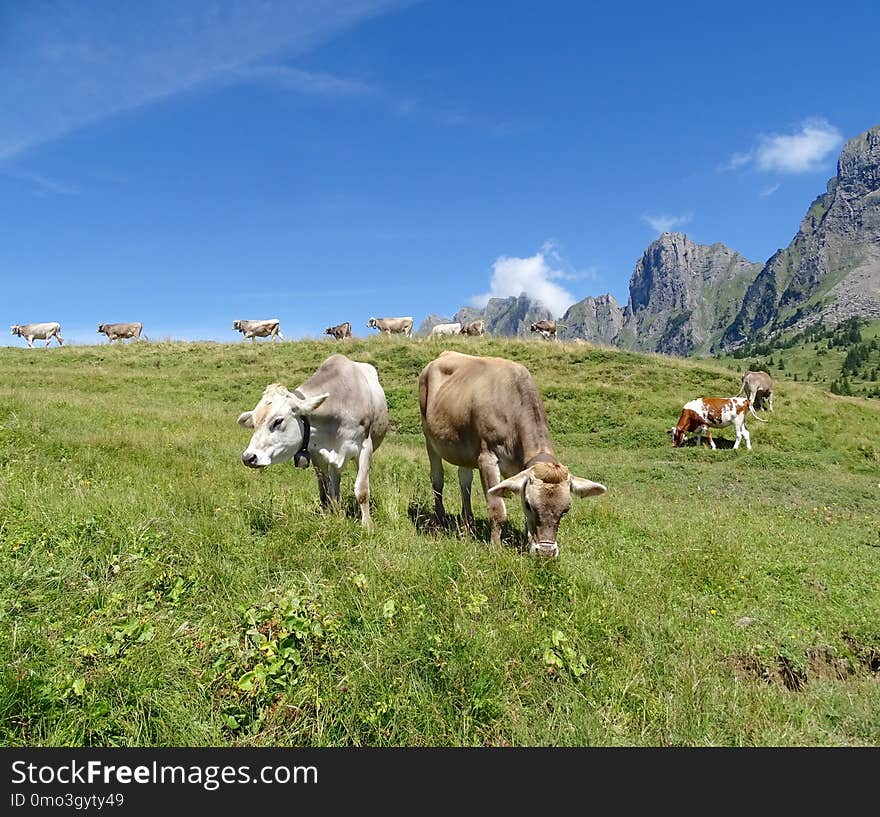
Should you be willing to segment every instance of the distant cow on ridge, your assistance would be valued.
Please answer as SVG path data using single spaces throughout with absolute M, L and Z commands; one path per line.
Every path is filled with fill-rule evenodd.
M 350 322 L 345 322 L 338 325 L 325 328 L 324 334 L 333 336 L 334 338 L 338 340 L 352 337 L 351 326 Z
M 257 337 L 271 337 L 274 342 L 277 338 L 284 340 L 280 330 L 280 323 L 279 319 L 267 319 L 263 320 L 235 320 L 233 323 L 233 329 L 241 332 L 245 338 L 251 338 L 254 343 Z
M 11 326 L 11 334 L 15 336 L 24 337 L 27 342 L 28 346 L 32 348 L 34 339 L 45 339 L 47 348 L 54 336 L 59 345 L 63 345 L 63 341 L 60 324 L 56 322 L 45 322 Z
M 773 412 L 773 383 L 769 374 L 765 371 L 748 371 L 743 375 L 741 388 L 739 394 L 745 393 L 756 409 L 762 409 L 766 402 L 770 412 Z
M 530 331 L 539 333 L 545 340 L 553 339 L 557 339 L 557 322 L 554 320 L 541 320 L 530 325 Z
M 143 324 L 140 322 L 133 322 L 131 323 L 102 323 L 98 325 L 97 332 L 106 335 L 109 341 L 128 339 L 133 338 L 140 342 L 142 335 Z M 142 338 L 146 341 L 146 335 Z
M 485 322 L 483 319 L 479 319 L 462 324 L 460 331 L 461 334 L 472 336 L 482 336 L 485 331 Z
M 367 326 L 369 328 L 377 328 L 381 334 L 402 334 L 407 337 L 412 338 L 413 317 L 381 318 L 370 317 Z
M 457 322 L 455 323 L 444 323 L 435 325 L 431 330 L 430 337 L 434 338 L 443 336 L 460 334 L 461 328 L 461 324 Z

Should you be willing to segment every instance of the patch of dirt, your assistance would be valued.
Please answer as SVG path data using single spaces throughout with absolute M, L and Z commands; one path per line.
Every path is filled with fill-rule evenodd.
M 822 680 L 844 680 L 855 672 L 847 658 L 837 656 L 830 644 L 810 648 L 805 652 L 809 675 Z

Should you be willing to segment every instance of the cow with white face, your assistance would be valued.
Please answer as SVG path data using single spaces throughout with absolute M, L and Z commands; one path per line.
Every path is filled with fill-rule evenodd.
M 373 454 L 383 440 L 388 428 L 387 402 L 375 368 L 370 364 L 353 361 L 340 354 L 334 354 L 325 360 L 312 376 L 292 392 L 278 383 L 269 385 L 254 410 L 242 413 L 237 420 L 240 426 L 254 429 L 250 443 L 242 455 L 243 464 L 254 469 L 293 460 L 297 467 L 306 468 L 311 463 L 315 469 L 322 506 L 338 507 L 340 499 L 340 473 L 349 461 L 356 460 L 358 469 L 353 490 L 360 509 L 362 525 L 370 525 L 369 494 L 369 473 Z
M 458 466 L 463 518 L 468 525 L 472 524 L 471 489 L 474 468 L 479 470 L 491 524 L 491 543 L 500 545 L 502 524 L 507 517 L 503 496 L 521 495 L 530 554 L 558 557 L 557 532 L 562 517 L 570 508 L 572 497 L 597 496 L 606 493 L 605 485 L 575 476 L 556 458 L 550 437 L 548 421 L 538 389 L 529 371 L 519 363 L 496 357 L 476 357 L 446 350 L 423 368 L 419 378 L 420 410 L 435 501 L 435 512 L 439 519 L 446 517 L 443 502 L 444 460 Z
M 63 345 L 63 339 L 61 335 L 61 327 L 59 322 L 45 322 L 11 326 L 11 334 L 15 336 L 23 337 L 32 349 L 34 339 L 42 339 L 46 340 L 46 348 L 50 345 L 53 336 L 59 345 Z

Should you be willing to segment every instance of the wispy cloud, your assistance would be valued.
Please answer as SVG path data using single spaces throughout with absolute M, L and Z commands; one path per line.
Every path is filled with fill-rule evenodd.
M 6 166 L 0 165 L 0 175 L 27 183 L 33 187 L 37 195 L 55 194 L 60 195 L 75 195 L 80 192 L 78 188 L 47 176 L 21 167 Z
M 101 0 L 85 5 L 75 0 L 59 0 L 47 15 L 44 8 L 20 3 L 15 14 L 4 15 L 3 82 L 0 86 L 0 160 L 18 156 L 32 148 L 99 121 L 202 86 L 233 81 L 237 76 L 263 72 L 263 77 L 312 93 L 360 93 L 365 90 L 359 83 L 322 74 L 275 67 L 255 68 L 258 63 L 287 61 L 300 56 L 332 36 L 372 16 L 404 4 L 405 0 L 335 0 L 331 3 L 315 3 L 308 0 L 267 0 L 258 4 L 221 0 L 193 0 L 183 6 L 174 0 L 156 0 L 152 3 L 121 6 L 112 0 Z
M 470 301 L 474 306 L 484 307 L 490 298 L 517 296 L 523 293 L 534 299 L 539 301 L 556 315 L 562 315 L 570 305 L 578 299 L 556 282 L 567 277 L 565 270 L 555 268 L 552 264 L 560 265 L 561 260 L 554 244 L 546 242 L 541 250 L 531 257 L 515 257 L 501 256 L 493 262 L 489 292 L 473 296 Z
M 831 155 L 839 149 L 843 142 L 843 137 L 838 128 L 821 117 L 804 120 L 793 133 L 760 134 L 753 148 L 747 152 L 735 153 L 721 166 L 721 170 L 734 170 L 750 167 L 763 171 L 791 174 L 805 173 L 821 169 Z
M 672 231 L 676 228 L 686 225 L 692 222 L 693 218 L 693 212 L 688 212 L 680 215 L 666 214 L 660 214 L 656 215 L 646 214 L 642 216 L 642 220 L 648 224 L 654 232 L 659 234 Z
M 321 72 L 313 72 L 281 65 L 254 65 L 252 66 L 240 66 L 228 72 L 230 80 L 244 82 L 250 81 L 271 84 L 300 93 L 328 95 L 362 96 L 379 94 L 377 87 L 364 81 L 339 77 Z
M 766 187 L 759 192 L 759 196 L 763 198 L 768 197 L 772 195 L 782 186 L 778 183 Z

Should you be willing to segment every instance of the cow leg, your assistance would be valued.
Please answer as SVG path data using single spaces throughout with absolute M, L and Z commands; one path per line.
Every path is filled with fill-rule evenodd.
M 340 502 L 340 489 L 341 477 L 340 470 L 335 464 L 331 463 L 328 467 L 328 491 L 331 508 L 338 509 Z
M 426 444 L 430 467 L 430 474 L 434 497 L 435 515 L 438 521 L 442 522 L 446 516 L 443 504 L 443 488 L 444 484 L 443 461 L 439 454 Z
M 773 410 L 773 399 L 772 394 L 773 393 L 769 394 L 767 399 L 769 404 L 769 409 L 772 414 Z
M 370 493 L 369 476 L 373 447 L 372 441 L 368 436 L 362 444 L 358 459 L 358 468 L 354 488 L 361 515 L 361 523 L 366 527 L 371 527 L 371 521 L 369 503 Z
M 279 330 L 278 334 L 277 332 L 279 340 L 283 341 L 284 340 L 284 336 L 283 335 Z
M 26 339 L 29 348 L 33 348 L 33 338 L 27 337 Z
M 471 492 L 473 477 L 473 469 L 463 466 L 458 467 L 459 482 L 461 491 L 462 509 L 462 517 L 465 523 L 468 528 L 472 527 L 473 519 L 473 515 L 471 501 Z
M 329 503 L 327 474 L 319 468 L 315 463 L 314 468 L 317 480 L 320 500 L 322 507 L 326 509 Z
M 710 444 L 711 449 L 715 450 L 716 446 L 713 439 L 711 435 L 711 431 L 708 427 L 704 427 Z
M 493 453 L 485 452 L 478 457 L 478 465 L 483 489 L 486 500 L 491 527 L 491 544 L 501 546 L 501 529 L 506 517 L 506 509 L 504 501 L 501 497 L 494 495 L 489 495 L 488 490 L 501 482 L 501 474 L 497 458 Z
M 751 450 L 750 435 L 743 421 L 738 430 L 738 438 L 736 442 L 734 448 L 739 442 L 739 438 L 740 436 L 745 439 L 746 446 L 747 450 Z

